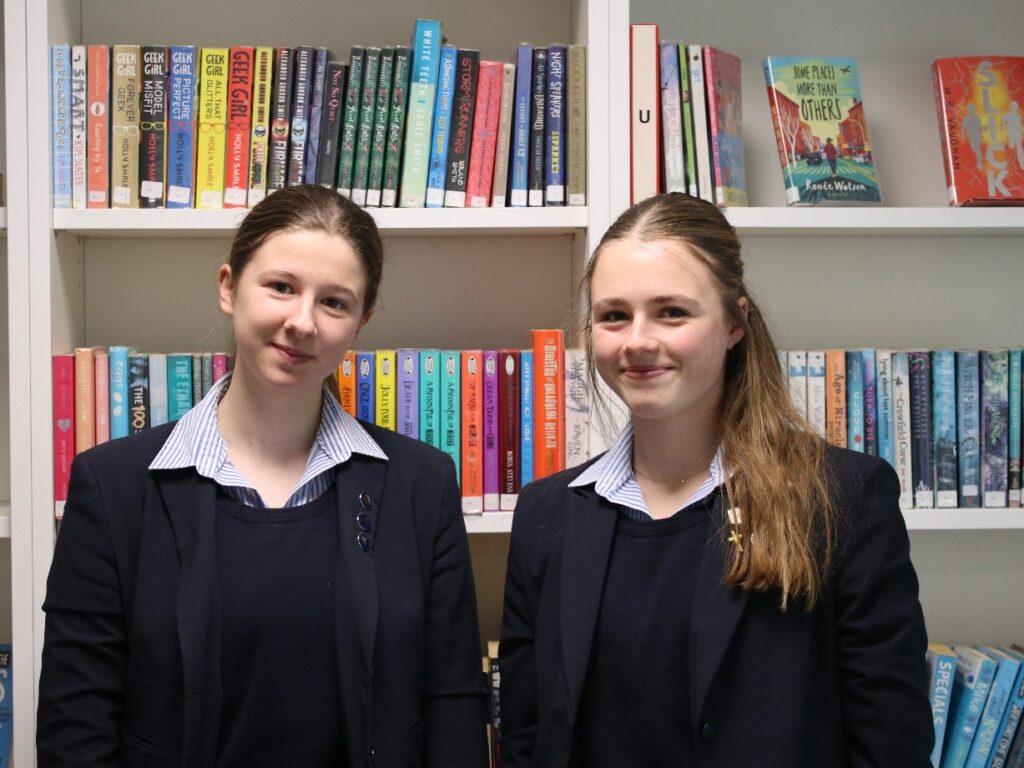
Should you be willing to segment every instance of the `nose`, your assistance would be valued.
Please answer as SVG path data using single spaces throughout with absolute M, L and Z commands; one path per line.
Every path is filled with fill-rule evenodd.
M 291 311 L 286 319 L 285 326 L 286 330 L 302 337 L 317 335 L 317 329 L 314 312 L 314 300 L 301 298 L 292 304 Z
M 646 351 L 652 349 L 656 344 L 656 340 L 649 324 L 646 319 L 638 315 L 633 318 L 630 324 L 625 341 L 625 346 L 628 351 Z

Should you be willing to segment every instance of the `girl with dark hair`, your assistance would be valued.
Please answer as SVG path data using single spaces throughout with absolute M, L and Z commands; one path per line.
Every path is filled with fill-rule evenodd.
M 767 324 L 744 282 L 739 240 L 730 224 L 715 206 L 687 195 L 669 194 L 651 198 L 628 209 L 605 234 L 582 281 L 586 306 L 584 336 L 592 367 L 628 407 L 630 420 L 608 452 L 578 468 L 539 481 L 523 490 L 514 516 L 500 647 L 503 766 L 778 766 L 928 766 L 933 734 L 927 688 L 926 636 L 895 472 L 882 460 L 827 446 L 791 405 Z
M 45 597 L 46 627 L 39 692 L 37 746 L 39 766 L 421 766 L 478 768 L 486 759 L 486 713 L 472 572 L 453 461 L 437 450 L 346 415 L 325 383 L 372 314 L 382 273 L 383 250 L 372 216 L 331 190 L 311 185 L 278 190 L 254 207 L 240 226 L 218 278 L 220 308 L 231 318 L 237 347 L 234 368 L 181 421 L 96 447 L 76 457 Z

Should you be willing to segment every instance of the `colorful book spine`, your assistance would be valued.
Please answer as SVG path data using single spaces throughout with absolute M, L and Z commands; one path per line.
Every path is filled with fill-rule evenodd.
M 72 204 L 72 180 L 71 176 L 72 156 L 71 113 L 71 49 L 69 45 L 51 45 L 51 89 L 52 153 L 52 195 L 54 208 L 70 208 Z M 124 97 L 119 93 L 117 104 L 122 105 Z
M 337 373 L 339 403 L 344 411 L 353 417 L 357 417 L 357 385 L 356 380 L 357 356 L 355 351 L 348 350 L 339 366 Z
M 252 131 L 252 105 L 255 56 L 255 48 L 246 46 L 235 46 L 229 50 L 226 154 L 223 204 L 225 208 L 243 208 L 248 206 L 249 176 L 251 153 L 250 143 Z
M 975 508 L 981 506 L 980 399 L 980 380 L 979 355 L 977 351 L 957 351 L 956 356 L 957 396 L 957 445 L 959 491 L 958 506 L 962 508 Z
M 531 129 L 532 81 L 533 46 L 526 44 L 522 44 L 517 47 L 516 62 L 516 78 L 514 91 L 510 166 L 509 203 L 511 207 L 524 207 L 528 205 L 530 142 Z
M 979 646 L 975 649 L 984 654 L 996 664 L 996 669 L 988 696 L 965 764 L 967 768 L 985 768 L 992 764 L 999 734 L 999 727 L 1011 697 L 1021 664 L 1015 659 L 995 649 L 983 646 Z
M 273 87 L 270 118 L 269 156 L 267 167 L 266 194 L 287 186 L 289 147 L 289 137 L 291 126 L 291 112 L 293 97 L 294 50 L 288 47 L 276 47 L 274 52 Z
M 535 434 L 534 475 L 539 479 L 555 473 L 564 469 L 565 453 L 565 438 L 564 345 L 563 332 L 558 329 L 541 329 L 531 331 L 534 366 Z
M 586 205 L 586 165 L 587 161 L 586 140 L 587 112 L 586 89 L 586 48 L 582 45 L 570 45 L 568 49 L 568 86 L 567 91 L 568 103 L 567 148 L 567 201 L 570 206 L 579 206 Z
M 149 359 L 147 354 L 131 352 L 129 356 L 128 378 L 129 396 L 129 428 L 130 434 L 135 434 L 149 428 L 150 424 L 149 411 L 150 406 L 149 393 Z
M 958 503 L 957 460 L 956 451 L 957 443 L 956 388 L 955 353 L 950 350 L 937 350 L 932 352 L 931 360 L 932 372 L 932 423 L 933 457 L 935 469 L 935 506 L 941 508 L 956 508 Z
M 305 167 L 309 128 L 309 115 L 314 63 L 314 52 L 310 46 L 299 46 L 295 48 L 294 58 L 295 66 L 288 151 L 287 186 L 302 185 L 305 179 Z
M 895 351 L 892 355 L 892 387 L 894 446 L 895 467 L 901 485 L 900 506 L 906 510 L 914 507 L 913 457 L 912 432 L 912 403 L 910 389 L 910 375 L 909 352 Z
M 110 48 L 105 45 L 89 45 L 87 52 L 87 201 L 87 208 L 105 208 L 109 206 L 110 110 Z
M 951 647 L 940 643 L 932 642 L 928 644 L 927 656 L 930 672 L 930 698 L 935 736 L 931 757 L 932 765 L 937 768 L 940 764 L 946 729 L 949 719 L 951 698 L 957 663 L 957 656 Z
M 213 352 L 211 355 L 211 368 L 212 380 L 211 385 L 219 381 L 230 370 L 228 354 L 223 352 Z
M 166 193 L 166 207 L 171 208 L 189 208 L 193 207 L 196 112 L 197 87 L 196 50 L 194 46 L 172 46 L 169 53 L 170 63 L 168 74 L 168 115 Z
M 396 351 L 397 419 L 397 431 L 402 434 L 415 439 L 419 439 L 420 430 L 419 425 L 420 416 L 419 351 L 415 349 L 404 348 Z
M 509 172 L 509 154 L 511 143 L 515 80 L 515 64 L 505 62 L 502 66 L 502 77 L 494 169 L 490 195 L 492 208 L 506 207 Z
M 741 109 L 741 61 L 739 57 L 710 46 L 704 46 L 705 87 L 714 182 L 714 202 L 720 206 L 745 206 L 747 202 L 746 182 L 741 129 L 742 122 Z
M 367 188 L 377 95 L 379 83 L 383 49 L 371 46 L 365 49 L 364 69 L 360 98 L 353 167 L 352 190 L 351 198 L 357 205 L 367 206 Z
M 60 354 L 52 356 L 53 424 L 53 437 L 54 501 L 66 501 L 71 465 L 76 452 L 75 419 L 75 360 L 73 354 Z
M 192 355 L 188 353 L 170 353 L 166 357 L 167 379 L 168 405 L 168 421 L 175 422 L 184 416 L 193 406 L 192 391 Z
M 86 46 L 76 45 L 71 48 L 71 59 L 70 63 L 71 83 L 70 112 L 72 208 L 83 209 L 87 207 L 87 53 Z
M 372 130 L 367 185 L 366 206 L 379 207 L 381 203 L 384 167 L 387 147 L 387 136 L 389 125 L 389 115 L 395 56 L 395 48 L 390 47 L 382 49 Z
M 1008 766 L 1015 735 L 1020 731 L 1020 724 L 1024 711 L 1024 654 L 1010 648 L 1000 647 L 994 650 L 1000 654 L 1015 660 L 1019 663 L 1017 677 L 1012 687 L 1011 692 L 1004 715 L 997 731 L 997 737 L 991 761 L 992 768 L 1004 768 Z
M 928 350 L 908 351 L 910 383 L 912 458 L 914 497 L 914 507 L 919 508 L 931 508 L 935 506 L 934 485 L 935 472 L 932 433 L 931 359 Z
M 788 379 L 788 388 L 791 402 L 794 408 L 800 416 L 806 419 L 808 415 L 807 388 L 807 351 L 789 351 L 787 355 Z
M 165 353 L 150 353 L 149 361 L 150 409 L 149 408 L 150 427 L 156 427 L 168 422 L 169 412 L 169 404 L 167 370 L 167 361 Z
M 876 365 L 876 382 L 875 395 L 877 411 L 877 434 L 878 456 L 887 462 L 895 468 L 892 396 L 892 382 L 891 378 L 892 350 L 888 349 L 880 349 L 875 351 Z
M 109 441 L 110 437 L 109 379 L 109 354 L 106 349 L 100 348 L 95 351 L 93 358 L 94 384 L 94 415 L 95 441 L 97 445 Z
M 963 645 L 952 645 L 958 659 L 951 702 L 951 721 L 946 733 L 947 744 L 944 750 L 941 768 L 964 768 L 996 671 L 996 663 L 979 651 Z
M 399 45 L 395 50 L 394 74 L 391 92 L 391 100 L 381 198 L 381 207 L 395 207 L 398 200 L 398 188 L 402 159 L 403 144 L 410 83 L 410 75 L 413 52 L 411 48 Z
M 325 91 L 328 60 L 328 51 L 326 47 L 319 47 L 314 50 L 313 74 L 310 96 L 309 123 L 309 136 L 306 149 L 304 184 L 317 184 L 319 155 L 321 142 L 322 118 L 325 100 Z
M 664 187 L 666 192 L 686 192 L 685 157 L 679 70 L 678 43 L 668 40 L 659 42 L 660 62 L 659 72 L 660 78 L 662 135 L 661 151 L 664 168 Z
M 467 207 L 489 207 L 494 170 L 500 116 L 504 63 L 496 61 L 480 61 L 470 154 L 469 158 L 466 194 Z
M 808 351 L 807 356 L 807 412 L 809 421 L 819 435 L 823 437 L 827 436 L 826 402 L 826 356 L 824 351 Z
M 375 404 L 376 396 L 375 375 L 376 369 L 375 356 L 374 352 L 357 352 L 356 379 L 356 418 L 371 423 L 376 423 Z
M 457 48 L 450 46 L 443 46 L 440 55 L 437 95 L 434 114 L 426 193 L 425 208 L 443 208 L 448 151 L 456 75 Z
M 418 19 L 415 24 L 412 42 L 414 51 L 404 148 L 399 203 L 400 207 L 424 207 L 431 138 L 430 134 L 438 76 L 439 54 L 442 43 L 441 24 L 435 20 Z
M 95 347 L 81 347 L 74 350 L 74 365 L 75 387 L 74 391 L 75 435 L 75 448 L 77 454 L 95 446 L 95 378 L 93 362 Z
M 590 386 L 587 376 L 587 363 L 585 350 L 578 348 L 565 349 L 565 468 L 571 468 L 584 464 L 590 457 L 590 415 L 592 407 Z
M 520 425 L 521 411 L 520 395 L 521 375 L 520 366 L 521 354 L 520 350 L 504 349 L 499 352 L 498 367 L 498 392 L 499 410 L 498 433 L 499 461 L 499 510 L 504 511 L 513 511 L 517 503 L 521 480 L 521 429 Z
M 864 430 L 865 426 L 864 409 L 864 362 L 861 350 L 851 350 L 846 352 L 847 432 L 847 440 L 846 447 L 857 452 L 864 452 Z
M 203 365 L 204 353 L 200 352 L 192 352 L 193 366 L 193 378 L 192 382 L 193 390 L 193 403 L 200 403 L 205 393 L 203 389 Z
M 162 46 L 141 46 L 142 70 L 140 104 L 140 129 L 139 192 L 141 208 L 159 208 L 165 205 L 167 118 L 167 49 Z
M 483 375 L 481 383 L 482 393 L 482 428 L 481 435 L 483 450 L 483 511 L 487 512 L 500 511 L 500 485 L 501 469 L 499 441 L 499 419 L 500 421 L 498 354 L 497 350 L 484 350 L 482 356 Z
M 1022 408 L 1021 398 L 1022 382 L 1022 349 L 1011 349 L 1008 354 L 1009 361 L 1008 404 L 1008 507 L 1017 508 L 1021 506 L 1021 460 Z
M 396 351 L 389 349 L 377 349 L 375 355 L 376 368 L 375 375 L 375 423 L 379 426 L 393 431 L 397 429 L 396 391 L 397 387 L 396 358 Z
M 1008 430 L 1009 356 L 1007 350 L 983 350 L 979 359 L 981 382 L 981 462 L 982 502 L 985 507 L 1006 507 L 1008 486 Z
M 461 354 L 461 451 L 462 469 L 461 473 L 462 507 L 464 514 L 477 514 L 483 511 L 483 495 L 484 491 L 483 468 L 483 350 L 463 350 Z
M 532 99 L 531 103 L 527 184 L 528 182 L 528 203 L 530 207 L 543 206 L 544 202 L 545 131 L 547 79 L 547 49 L 539 46 L 533 49 L 532 80 Z
M 845 351 L 840 349 L 832 349 L 825 352 L 826 375 L 826 425 L 828 442 L 838 447 L 847 447 L 848 434 L 847 425 L 846 362 Z
M 351 199 L 352 192 L 359 125 L 360 107 L 364 85 L 364 78 L 366 59 L 366 48 L 357 45 L 351 48 L 349 57 L 348 78 L 345 91 L 345 98 L 340 135 L 337 180 L 337 192 Z
M 129 423 L 129 397 L 128 382 L 129 348 L 122 346 L 111 346 L 108 351 L 110 438 L 114 439 L 127 436 L 130 432 Z
M 440 448 L 451 457 L 454 463 L 457 475 L 461 482 L 462 465 L 461 458 L 462 435 L 461 386 L 461 353 L 456 350 L 443 350 L 440 354 L 441 407 L 440 412 Z
M 136 45 L 114 45 L 112 55 L 114 61 L 112 85 L 111 150 L 111 208 L 135 208 L 139 207 L 138 172 L 140 119 L 139 108 L 139 65 L 140 47 Z
M 333 190 L 336 185 L 340 132 L 343 115 L 344 97 L 348 65 L 342 62 L 332 61 L 328 63 L 325 78 L 325 91 L 323 99 L 319 152 L 315 183 Z
M 545 97 L 545 206 L 561 206 L 566 204 L 566 108 L 567 47 L 563 45 L 553 45 L 548 48 L 547 85 Z
M 864 420 L 864 452 L 870 455 L 878 455 L 878 418 L 876 372 L 876 357 L 874 349 L 862 349 L 863 363 Z
M 681 100 L 682 106 L 682 122 L 684 137 L 685 161 L 685 171 L 687 183 L 687 190 L 690 195 L 695 197 L 699 196 L 697 182 L 694 114 L 692 102 L 688 52 L 686 44 L 680 43 L 678 49 Z
M 457 53 L 451 127 L 445 181 L 444 207 L 465 207 L 469 162 L 474 121 L 479 64 L 479 50 L 461 49 Z
M 274 48 L 267 46 L 260 46 L 255 49 L 253 84 L 249 172 L 247 206 L 253 207 L 265 197 L 267 190 L 270 147 L 272 106 L 275 92 L 273 79 L 274 65 Z
M 520 489 L 534 480 L 535 427 L 534 368 L 534 361 L 532 349 L 520 351 Z
M 228 48 L 203 48 L 200 52 L 199 106 L 198 121 L 198 137 L 196 149 L 196 207 L 200 209 L 219 209 L 223 207 L 227 112 L 228 64 Z
M 438 349 L 424 349 L 419 351 L 419 440 L 439 449 L 441 448 L 441 355 Z

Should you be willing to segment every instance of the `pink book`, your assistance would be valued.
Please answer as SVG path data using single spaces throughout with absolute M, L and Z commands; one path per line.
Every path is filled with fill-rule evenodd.
M 502 62 L 492 61 L 480 61 L 476 101 L 474 113 L 473 133 L 471 142 L 466 195 L 467 207 L 489 207 L 495 160 L 504 66 Z
M 97 445 L 109 441 L 110 437 L 109 384 L 109 357 L 107 349 L 100 349 L 95 352 L 93 360 L 94 380 L 95 410 L 94 422 L 95 426 L 95 441 Z
M 52 362 L 53 416 L 54 501 L 66 501 L 71 466 L 75 453 L 75 417 L 74 402 L 75 380 L 75 363 L 73 354 L 53 355 Z
M 500 511 L 500 465 L 498 441 L 499 433 L 499 396 L 498 351 L 488 350 L 483 352 L 483 487 L 484 511 Z
M 215 383 L 228 372 L 228 357 L 227 353 L 215 352 L 212 356 L 212 362 L 213 382 Z

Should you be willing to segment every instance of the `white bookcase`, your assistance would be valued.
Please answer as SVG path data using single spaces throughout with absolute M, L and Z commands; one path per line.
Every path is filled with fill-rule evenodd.
M 364 348 L 404 346 L 485 347 L 526 346 L 529 328 L 564 325 L 586 256 L 614 217 L 628 205 L 628 25 L 631 20 L 661 22 L 663 36 L 718 45 L 743 57 L 745 145 L 752 208 L 728 212 L 744 237 L 750 282 L 770 314 L 782 348 L 841 346 L 996 347 L 1022 344 L 1019 308 L 1024 275 L 1024 209 L 947 210 L 929 71 L 932 58 L 959 53 L 1024 53 L 1019 36 L 1024 16 L 1019 0 L 995 0 L 981 8 L 940 0 L 937 5 L 780 1 L 757 11 L 737 0 L 697 0 L 684 6 L 660 0 L 528 0 L 456 0 L 428 10 L 411 0 L 366 4 L 313 0 L 289 4 L 236 1 L 141 3 L 124 0 L 3 0 L 4 92 L 0 96 L 0 169 L 5 172 L 8 209 L 0 212 L 0 255 L 6 256 L 7 355 L 0 353 L 0 433 L 0 505 L 10 499 L 9 540 L 0 542 L 0 641 L 11 638 L 15 647 L 15 747 L 23 765 L 31 764 L 43 600 L 53 541 L 50 355 L 81 345 L 130 343 L 153 351 L 224 349 L 231 342 L 215 304 L 215 275 L 240 214 L 232 211 L 52 211 L 50 196 L 49 44 L 57 43 L 325 44 L 339 58 L 354 44 L 405 43 L 417 15 L 441 18 L 450 43 L 479 48 L 483 57 L 510 60 L 517 43 L 580 42 L 588 46 L 588 204 L 585 208 L 477 211 L 382 210 L 375 214 L 385 236 L 387 259 L 380 309 L 359 340 Z M 787 209 L 759 64 L 764 54 L 845 53 L 858 57 L 886 208 L 865 209 Z M 1023 640 L 1024 606 L 1015 597 L 1023 580 L 1024 511 L 907 511 L 929 628 L 935 637 L 973 641 Z M 497 637 L 510 514 L 468 519 L 484 638 Z

